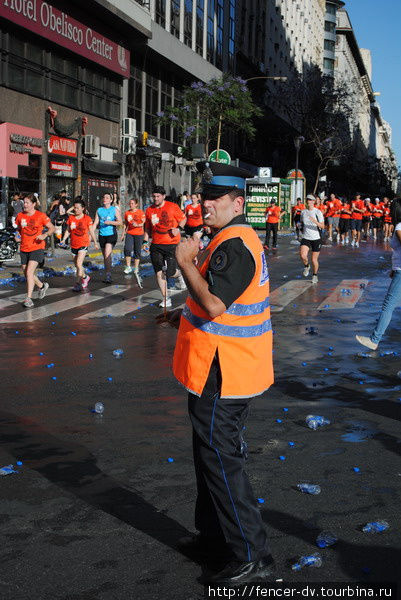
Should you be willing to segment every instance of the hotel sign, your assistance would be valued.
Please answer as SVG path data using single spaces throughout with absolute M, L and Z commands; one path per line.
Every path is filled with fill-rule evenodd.
M 125 77 L 129 77 L 130 57 L 130 52 L 102 35 L 42 0 L 0 0 L 0 16 L 43 37 L 109 69 Z

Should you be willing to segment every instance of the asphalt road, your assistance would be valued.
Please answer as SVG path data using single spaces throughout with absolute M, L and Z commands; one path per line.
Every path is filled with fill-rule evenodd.
M 0 287 L 0 328 L 1 344 L 0 465 L 23 461 L 18 473 L 0 478 L 0 600 L 61 600 L 202 599 L 204 587 L 197 581 L 203 567 L 174 549 L 176 540 L 193 529 L 194 490 L 190 428 L 186 410 L 186 396 L 170 374 L 175 331 L 155 326 L 157 294 L 153 276 L 146 277 L 143 297 L 135 282 L 116 267 L 114 294 L 105 291 L 100 272 L 93 275 L 90 294 L 73 297 L 71 277 L 51 278 L 51 287 L 60 289 L 37 305 L 31 317 L 17 303 L 24 293 L 23 283 L 15 288 Z M 269 392 L 254 401 L 246 432 L 249 449 L 248 471 L 257 497 L 265 500 L 260 506 L 280 573 L 285 582 L 387 582 L 400 580 L 401 403 L 400 354 L 401 310 L 397 310 L 378 352 L 365 352 L 354 339 L 355 332 L 368 332 L 375 319 L 388 285 L 389 248 L 368 242 L 359 249 L 331 247 L 322 249 L 320 283 L 299 289 L 301 268 L 293 238 L 281 237 L 278 251 L 268 256 L 272 291 L 276 382 Z M 322 550 L 323 567 L 292 572 L 291 565 L 297 557 L 317 551 L 314 539 L 321 530 L 332 530 L 340 540 L 331 548 Z M 327 416 L 332 424 L 314 432 L 306 427 L 305 416 L 311 413 Z M 386 518 L 391 529 L 378 535 L 361 532 L 365 522 Z M 323 491 L 317 496 L 302 495 L 295 487 L 300 482 L 318 483 Z M 102 417 L 90 411 L 96 401 L 105 403 Z M 172 297 L 174 306 L 184 302 L 185 292 Z M 112 350 L 123 348 L 124 358 L 114 359 Z M 316 335 L 305 330 L 313 326 Z

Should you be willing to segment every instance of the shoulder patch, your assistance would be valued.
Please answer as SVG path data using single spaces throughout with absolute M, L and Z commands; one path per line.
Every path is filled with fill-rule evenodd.
M 227 253 L 223 250 L 216 250 L 213 254 L 211 258 L 209 266 L 211 270 L 217 271 L 221 271 L 225 269 L 228 263 L 228 258 Z
M 261 254 L 261 260 L 262 264 L 261 275 L 259 285 L 262 286 L 266 284 L 269 280 L 269 276 L 267 263 L 265 254 L 263 251 Z

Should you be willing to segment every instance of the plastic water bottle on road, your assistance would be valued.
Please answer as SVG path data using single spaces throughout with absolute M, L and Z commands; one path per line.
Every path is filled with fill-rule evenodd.
M 387 521 L 383 520 L 373 522 L 369 522 L 363 527 L 362 531 L 364 532 L 371 533 L 375 533 L 384 531 L 388 529 L 389 528 L 389 524 Z
M 308 427 L 314 430 L 315 430 L 319 427 L 330 424 L 330 420 L 329 420 L 322 416 L 316 415 L 308 415 L 305 420 Z
M 0 476 L 5 476 L 9 475 L 13 473 L 17 473 L 18 471 L 13 468 L 15 467 L 11 464 L 9 465 L 7 465 L 1 468 L 0 469 Z
M 322 564 L 322 556 L 318 553 L 314 553 L 314 554 L 302 556 L 299 558 L 298 562 L 292 565 L 292 570 L 297 571 L 301 570 L 304 566 L 319 568 Z
M 123 349 L 117 349 L 113 350 L 113 356 L 116 358 L 122 358 L 124 354 L 124 353 Z
M 297 488 L 303 493 L 305 493 L 313 495 L 317 495 L 321 493 L 321 488 L 319 485 L 306 483 L 299 483 L 301 484 L 297 484 Z
M 317 536 L 316 543 L 319 548 L 325 548 L 330 546 L 336 543 L 338 539 L 332 532 L 322 532 Z
M 104 410 L 104 406 L 102 402 L 97 402 L 95 403 L 94 412 L 98 414 L 103 414 Z

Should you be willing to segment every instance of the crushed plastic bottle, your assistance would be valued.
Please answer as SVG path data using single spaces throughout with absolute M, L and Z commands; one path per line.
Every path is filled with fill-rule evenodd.
M 94 412 L 98 414 L 103 414 L 104 410 L 104 406 L 102 402 L 96 402 L 93 411 Z
M 5 476 L 9 475 L 13 473 L 17 473 L 18 471 L 13 468 L 15 467 L 11 464 L 9 465 L 7 465 L 1 468 L 0 469 L 0 476 Z
M 318 553 L 314 553 L 314 554 L 302 556 L 297 560 L 299 561 L 292 566 L 292 570 L 297 571 L 301 570 L 304 566 L 319 568 L 322 564 L 322 556 Z
M 303 493 L 305 493 L 313 495 L 317 495 L 321 493 L 321 488 L 319 485 L 306 483 L 299 483 L 301 484 L 297 484 L 297 488 Z
M 306 334 L 313 335 L 318 335 L 318 328 L 316 327 L 310 326 L 305 328 L 306 330 Z
M 113 356 L 116 358 L 122 358 L 124 354 L 124 353 L 123 349 L 117 349 L 113 350 Z
M 319 427 L 327 425 L 329 425 L 331 421 L 322 416 L 316 415 L 308 415 L 305 420 L 308 427 L 314 430 L 315 430 Z
M 369 522 L 363 527 L 362 531 L 366 533 L 375 533 L 384 531 L 388 529 L 389 528 L 389 524 L 387 521 L 383 520 L 373 522 Z
M 327 532 L 322 532 L 318 535 L 316 539 L 316 543 L 319 548 L 325 548 L 331 546 L 337 542 L 338 538 L 332 532 L 326 531 Z

